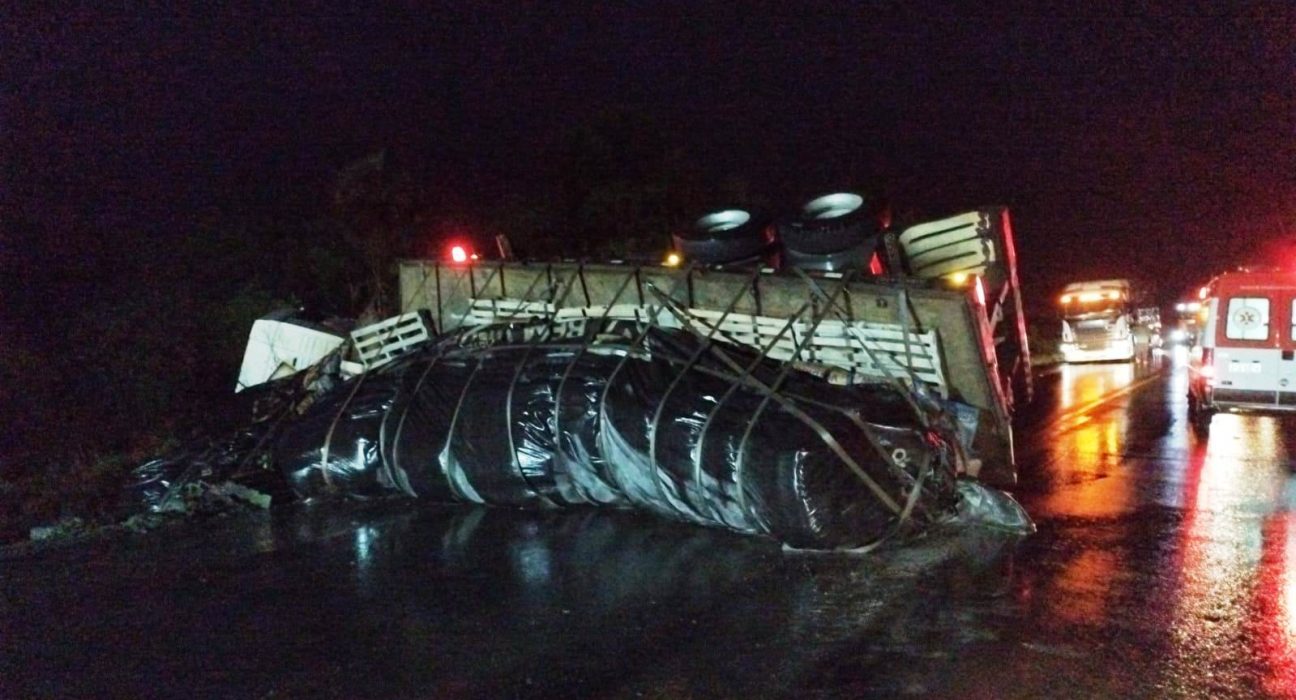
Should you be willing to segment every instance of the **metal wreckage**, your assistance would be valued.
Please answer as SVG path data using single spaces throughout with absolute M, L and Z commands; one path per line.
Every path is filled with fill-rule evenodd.
M 677 254 L 665 264 L 485 261 L 458 251 L 448 260 L 406 260 L 400 264 L 401 315 L 344 334 L 284 313 L 254 323 L 239 383 L 263 394 L 256 427 L 231 444 L 150 462 L 137 470 L 133 499 L 151 511 L 166 511 L 204 484 L 274 474 L 298 498 L 397 496 L 520 508 L 633 507 L 669 518 L 773 538 L 794 549 L 865 549 L 889 538 L 972 520 L 1026 533 L 1033 527 L 1022 509 L 997 487 L 1015 483 L 1011 421 L 1014 403 L 1030 393 L 1030 364 L 1009 212 L 996 206 L 894 231 L 885 212 L 852 193 L 834 193 L 808 202 L 796 215 L 773 224 L 748 209 L 724 209 L 706 215 L 675 240 Z

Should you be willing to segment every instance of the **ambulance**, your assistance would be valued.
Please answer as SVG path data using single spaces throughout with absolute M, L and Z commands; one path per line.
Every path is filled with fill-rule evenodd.
M 1241 270 L 1221 274 L 1200 290 L 1203 322 L 1198 343 L 1190 350 L 1189 415 L 1193 426 L 1201 432 L 1207 431 L 1214 414 L 1221 411 L 1275 413 L 1296 411 L 1296 272 Z

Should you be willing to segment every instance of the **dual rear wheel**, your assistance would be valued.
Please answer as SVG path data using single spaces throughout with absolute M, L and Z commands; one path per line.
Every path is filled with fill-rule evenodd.
M 809 270 L 834 271 L 868 266 L 889 216 L 884 205 L 866 199 L 861 195 L 849 192 L 837 192 L 817 197 L 804 204 L 795 215 L 775 222 L 761 212 L 741 207 L 728 207 L 716 209 L 694 221 L 687 230 L 674 236 L 675 248 L 687 259 L 710 265 L 732 265 L 759 262 L 769 253 L 782 248 L 784 265 Z

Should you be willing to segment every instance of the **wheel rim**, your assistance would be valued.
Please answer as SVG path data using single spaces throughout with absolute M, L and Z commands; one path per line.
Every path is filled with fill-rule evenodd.
M 859 195 L 851 193 L 835 193 L 816 198 L 805 204 L 801 211 L 806 219 L 817 220 L 825 220 L 837 218 L 847 215 L 861 208 L 865 200 Z
M 737 228 L 749 222 L 752 217 L 750 213 L 739 209 L 730 209 L 712 213 L 702 217 L 695 222 L 695 227 L 700 233 L 711 234 L 727 231 Z

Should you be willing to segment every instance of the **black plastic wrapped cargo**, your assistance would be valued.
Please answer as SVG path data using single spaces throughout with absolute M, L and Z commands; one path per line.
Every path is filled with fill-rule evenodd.
M 275 442 L 273 452 L 277 464 L 318 465 L 314 468 L 283 470 L 286 479 L 298 494 L 344 493 L 357 496 L 374 496 L 400 490 L 380 452 L 381 427 L 401 392 L 404 373 L 387 372 L 365 375 L 365 381 L 351 383 L 315 403 L 300 417 L 287 424 Z
M 420 497 L 507 506 L 631 505 L 666 517 L 773 537 L 794 547 L 833 548 L 861 546 L 952 513 L 956 504 L 953 437 L 901 388 L 883 383 L 836 386 L 748 350 L 683 331 L 623 325 L 616 334 L 592 324 L 585 337 L 473 348 L 451 337 L 340 388 L 286 430 L 273 449 L 276 461 L 300 495 L 401 493 Z

